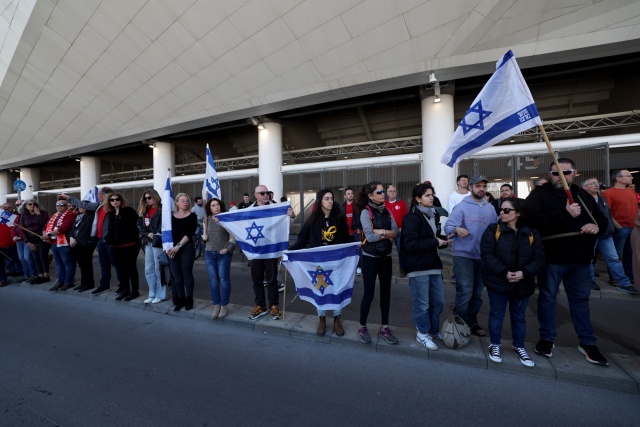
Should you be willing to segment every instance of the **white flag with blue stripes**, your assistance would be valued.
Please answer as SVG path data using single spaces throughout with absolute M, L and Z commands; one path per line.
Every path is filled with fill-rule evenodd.
M 13 214 L 6 210 L 0 209 L 0 222 L 1 224 L 5 224 L 10 227 L 15 225 L 14 224 L 15 220 L 17 219 L 17 215 Z
M 165 251 L 173 248 L 174 246 L 172 231 L 172 215 L 175 207 L 173 194 L 171 184 L 170 176 L 168 174 L 165 186 L 163 197 L 162 222 L 161 227 L 162 243 L 162 247 Z
M 202 192 L 202 197 L 205 201 L 210 199 L 214 197 L 222 201 L 221 189 L 217 173 L 215 169 L 214 160 L 208 145 L 207 143 L 206 148 L 206 170 L 204 182 Z
M 92 203 L 99 203 L 100 201 L 98 197 L 98 188 L 99 187 L 95 186 L 93 188 L 89 190 L 87 194 L 80 200 L 84 201 L 88 201 Z
M 238 246 L 249 260 L 277 258 L 288 248 L 289 238 L 290 218 L 286 215 L 291 203 L 284 202 L 221 213 L 215 216 L 219 219 L 219 224 L 235 237 Z
M 511 49 L 497 63 L 495 72 L 473 102 L 454 133 L 445 152 L 441 158 L 441 162 L 451 167 L 460 161 L 511 136 L 542 123 L 537 108 L 527 85 L 520 71 Z
M 359 242 L 318 247 L 294 251 L 285 251 L 282 261 L 294 280 L 300 298 L 311 303 L 320 310 L 335 310 L 343 308 L 351 302 L 354 282 L 359 256 L 358 252 Z

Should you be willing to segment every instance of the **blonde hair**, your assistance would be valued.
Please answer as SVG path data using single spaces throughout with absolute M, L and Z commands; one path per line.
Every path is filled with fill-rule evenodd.
M 154 207 L 159 208 L 161 204 L 161 198 L 158 193 L 155 189 L 150 189 L 145 191 L 142 195 L 140 199 L 139 206 L 138 210 L 139 216 L 144 216 L 147 212 L 148 208 L 148 204 L 146 203 L 145 194 L 151 196 L 154 201 Z
M 174 205 L 176 210 L 178 210 L 178 206 L 177 204 L 178 200 L 182 197 L 186 197 L 188 202 L 189 206 L 191 205 L 191 200 L 188 194 L 184 193 L 178 193 L 174 199 Z

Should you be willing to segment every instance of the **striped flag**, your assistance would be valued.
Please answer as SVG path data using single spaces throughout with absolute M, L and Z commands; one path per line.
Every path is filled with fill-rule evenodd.
M 290 206 L 290 202 L 284 202 L 221 213 L 215 216 L 219 219 L 219 224 L 235 237 L 237 244 L 249 260 L 278 258 L 289 246 L 289 236 L 290 218 L 286 215 Z
M 351 302 L 354 280 L 359 256 L 358 252 L 359 242 L 325 246 L 294 251 L 285 251 L 283 255 L 283 263 L 293 278 L 300 298 L 311 303 L 320 310 L 335 310 L 343 308 Z
M 80 200 L 84 201 L 88 201 L 92 203 L 99 203 L 100 201 L 98 198 L 98 188 L 99 187 L 95 186 L 93 188 L 89 190 L 87 194 Z
M 454 133 L 445 152 L 441 158 L 441 162 L 451 167 L 460 161 L 511 136 L 542 123 L 537 108 L 527 85 L 521 73 L 511 49 L 497 63 L 495 72 L 473 102 Z
M 17 219 L 17 215 L 13 214 L 8 211 L 1 209 L 0 210 L 0 222 L 1 224 L 5 224 L 10 227 L 14 225 L 14 221 Z
M 163 197 L 162 222 L 161 228 L 162 240 L 162 246 L 165 251 L 173 248 L 174 246 L 172 231 L 172 215 L 175 207 L 173 194 L 171 184 L 170 175 L 168 174 L 165 186 Z
M 220 200 L 222 200 L 221 189 L 218 178 L 217 173 L 215 169 L 214 160 L 208 145 L 207 143 L 206 148 L 206 170 L 205 177 L 203 185 L 202 193 L 202 197 L 205 201 L 215 197 Z

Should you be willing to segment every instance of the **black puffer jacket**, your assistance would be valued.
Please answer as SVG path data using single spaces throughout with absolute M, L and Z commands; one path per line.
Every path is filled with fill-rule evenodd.
M 437 252 L 439 243 L 431 227 L 422 213 L 417 209 L 414 206 L 404 218 L 401 238 L 399 262 L 405 273 L 438 269 L 442 269 L 443 265 Z
M 115 211 L 108 212 L 105 218 L 109 220 L 106 235 L 103 236 L 104 240 L 112 246 L 116 247 L 139 242 L 139 237 L 137 225 L 138 215 L 136 211 L 132 208 L 127 206 L 120 208 L 118 216 L 116 216 Z
M 506 224 L 501 222 L 489 225 L 483 234 L 481 241 L 481 255 L 483 263 L 483 282 L 486 287 L 498 293 L 505 294 L 515 292 L 518 297 L 524 298 L 533 294 L 535 290 L 535 276 L 543 270 L 545 265 L 544 250 L 539 233 L 534 229 L 524 226 L 515 231 Z M 524 276 L 522 280 L 516 283 L 510 283 L 505 276 L 510 272 L 522 271 Z M 497 227 L 501 227 L 498 239 L 496 239 L 496 233 Z

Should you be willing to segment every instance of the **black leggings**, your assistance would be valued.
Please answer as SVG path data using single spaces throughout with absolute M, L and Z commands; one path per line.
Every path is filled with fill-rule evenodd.
M 174 258 L 170 258 L 170 269 L 174 280 L 173 284 L 173 288 L 178 298 L 193 298 L 194 286 L 194 282 L 193 269 L 195 257 L 195 251 L 194 246 L 189 240 L 189 242 L 181 246 Z
M 121 291 L 128 292 L 135 292 L 139 291 L 139 276 L 137 268 L 137 259 L 141 244 L 137 243 L 135 245 L 120 247 L 112 247 L 113 254 L 120 271 L 120 275 L 121 283 L 120 282 Z
M 36 268 L 37 273 L 40 275 L 49 274 L 49 253 L 51 246 L 50 244 L 41 241 L 37 244 L 37 248 L 34 250 L 30 250 L 33 257 Z
M 390 256 L 380 257 L 373 257 L 364 255 L 361 258 L 362 274 L 364 286 L 364 292 L 360 308 L 360 325 L 366 326 L 369 312 L 371 304 L 374 298 L 376 281 L 377 276 L 380 283 L 380 296 L 381 324 L 388 325 L 389 312 L 390 308 L 392 269 L 392 260 Z

